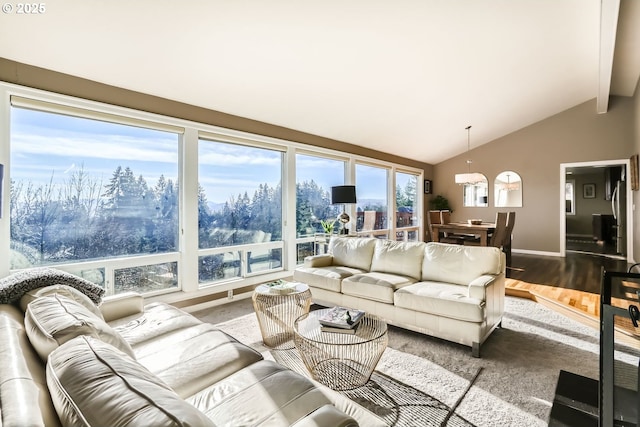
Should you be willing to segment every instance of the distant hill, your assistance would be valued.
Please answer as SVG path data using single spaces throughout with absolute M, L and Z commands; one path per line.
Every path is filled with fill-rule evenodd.
M 224 207 L 225 203 L 218 203 L 210 202 L 209 201 L 208 206 L 211 211 L 212 212 L 216 212 L 221 211 Z
M 382 199 L 358 199 L 357 205 L 362 207 L 369 206 L 373 207 L 378 206 L 384 206 L 386 202 Z

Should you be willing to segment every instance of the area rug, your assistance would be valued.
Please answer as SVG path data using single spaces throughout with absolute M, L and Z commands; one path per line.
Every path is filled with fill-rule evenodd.
M 350 392 L 344 392 L 347 397 L 374 412 L 390 426 L 443 426 L 462 427 L 547 426 L 559 372 L 563 370 L 598 379 L 599 359 L 598 332 L 530 300 L 506 296 L 503 324 L 482 346 L 482 358 L 472 358 L 470 348 L 395 327 L 389 327 L 389 343 L 368 385 Z M 259 351 L 267 358 L 277 361 L 306 375 L 305 370 L 294 350 L 271 350 L 263 345 L 255 314 L 250 300 L 246 299 L 193 313 L 202 320 L 215 324 L 226 332 Z M 616 360 L 636 367 L 640 356 L 638 351 L 622 346 L 616 350 Z
M 389 426 L 405 426 L 438 427 L 442 426 L 459 427 L 475 427 L 471 423 L 454 412 L 475 381 L 482 369 L 480 368 L 474 377 L 466 383 L 464 390 L 456 390 L 458 398 L 454 405 L 450 406 L 416 388 L 397 380 L 378 370 L 374 371 L 369 381 L 363 387 L 341 392 L 344 396 L 359 404 L 382 419 Z M 270 350 L 267 355 L 272 357 L 277 362 L 304 375 L 309 375 L 297 350 L 294 348 L 282 350 Z M 390 357 L 394 359 L 393 351 L 389 351 L 389 355 L 385 354 L 384 358 Z M 458 382 L 455 388 L 463 387 L 463 382 Z M 432 367 L 433 372 L 438 371 Z

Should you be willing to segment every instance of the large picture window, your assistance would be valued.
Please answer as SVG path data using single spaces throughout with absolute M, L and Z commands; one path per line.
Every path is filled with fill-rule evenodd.
M 413 241 L 421 233 L 421 202 L 415 185 L 423 180 L 421 170 L 352 154 L 142 111 L 0 83 L 0 97 L 8 103 L 0 106 L 0 121 L 8 125 L 0 135 L 0 165 L 4 172 L 0 235 L 0 272 L 4 275 L 28 268 L 50 266 L 82 277 L 105 288 L 107 295 L 133 291 L 171 302 L 181 301 L 198 291 L 203 295 L 249 289 L 256 284 L 289 277 L 296 265 L 310 255 L 327 252 L 330 239 L 341 228 L 336 219 L 343 206 L 331 204 L 331 187 L 356 184 L 357 205 L 347 204 L 344 208 L 350 217 L 349 234 Z
M 15 269 L 135 255 L 158 254 L 178 251 L 178 134 L 151 129 L 42 111 L 13 107 L 11 111 L 10 208 L 11 268 Z M 144 280 L 134 283 L 123 283 L 122 288 L 136 288 Z M 162 274 L 175 274 L 175 268 L 167 270 L 163 264 Z M 177 286 L 177 280 L 170 280 L 169 288 Z M 145 271 L 152 271 L 153 267 L 147 266 Z M 139 278 L 140 274 L 129 274 Z
M 383 168 L 360 164 L 359 163 L 356 167 L 357 209 L 357 219 L 356 230 L 361 235 L 372 235 L 381 238 L 388 238 L 388 226 L 387 222 L 388 210 L 388 187 L 389 171 Z
M 251 273 L 282 268 L 282 244 L 270 245 L 266 243 L 282 241 L 282 173 L 283 155 L 281 151 L 265 148 L 241 145 L 205 139 L 201 139 L 198 146 L 199 168 L 198 215 L 199 249 L 234 247 L 229 250 L 208 251 L 199 257 L 199 279 L 201 283 L 246 276 Z
M 418 240 L 419 233 L 418 214 L 417 184 L 418 180 L 418 175 L 400 172 L 396 172 L 396 208 L 395 212 L 396 232 L 396 238 L 399 240 L 408 240 L 413 241 Z
M 297 250 L 297 263 L 303 262 L 304 257 L 317 253 L 319 245 L 326 242 L 326 236 L 318 236 L 338 231 L 339 224 L 335 221 L 340 211 L 340 206 L 331 205 L 331 187 L 340 185 L 344 185 L 345 175 L 345 161 L 304 154 L 296 154 L 296 235 L 298 239 Z

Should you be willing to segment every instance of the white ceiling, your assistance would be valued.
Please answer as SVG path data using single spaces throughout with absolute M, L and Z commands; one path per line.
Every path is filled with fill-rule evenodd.
M 633 95 L 640 73 L 640 1 L 622 0 L 613 68 L 600 32 L 600 0 L 355 0 L 347 1 L 257 0 L 198 0 L 177 1 L 155 0 L 57 0 L 45 3 L 46 11 L 39 15 L 0 14 L 0 57 L 179 101 L 282 126 L 434 164 L 464 152 L 467 148 L 466 126 L 471 124 L 471 148 L 485 143 L 608 92 L 626 96 Z M 616 19 L 603 25 L 603 35 L 615 40 Z M 618 0 L 602 0 L 603 8 L 615 17 Z

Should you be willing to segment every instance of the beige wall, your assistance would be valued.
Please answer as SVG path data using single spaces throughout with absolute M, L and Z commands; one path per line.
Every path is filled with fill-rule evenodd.
M 595 99 L 589 101 L 474 149 L 464 154 L 435 165 L 433 186 L 438 189 L 437 194 L 441 194 L 448 198 L 454 211 L 452 215 L 453 220 L 463 221 L 469 218 L 481 218 L 488 221 L 494 219 L 497 210 L 507 210 L 493 207 L 493 181 L 500 171 L 513 170 L 521 175 L 523 182 L 523 208 L 508 208 L 516 212 L 513 248 L 521 250 L 548 253 L 560 253 L 560 163 L 628 159 L 640 146 L 640 142 L 636 136 L 634 147 L 634 122 L 637 126 L 636 98 L 612 97 L 610 103 L 610 111 L 606 114 L 597 115 Z M 473 171 L 484 173 L 489 181 L 489 208 L 466 208 L 462 206 L 462 187 L 454 184 L 454 174 L 466 171 L 465 161 L 470 157 L 473 161 Z M 470 140 L 473 147 L 473 132 Z

